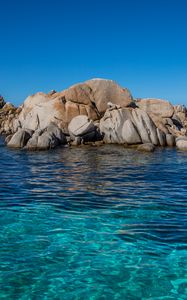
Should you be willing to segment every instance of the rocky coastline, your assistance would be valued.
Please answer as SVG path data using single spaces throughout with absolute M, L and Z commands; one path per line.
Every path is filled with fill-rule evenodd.
M 155 150 L 155 147 L 176 147 L 181 150 L 187 150 L 187 108 L 183 105 L 178 105 L 174 106 L 166 100 L 150 98 L 142 99 L 134 99 L 129 90 L 121 87 L 115 82 L 111 80 L 97 79 L 93 79 L 82 83 L 76 84 L 69 88 L 60 92 L 52 91 L 47 94 L 40 92 L 28 97 L 20 107 L 16 108 L 10 103 L 5 103 L 3 97 L 0 97 L 0 135 L 5 136 L 5 142 L 8 147 L 29 150 L 45 150 L 52 149 L 61 145 L 78 146 L 88 144 L 96 145 L 109 144 L 120 144 L 130 147 L 130 146 L 137 147 L 138 150 L 151 152 Z

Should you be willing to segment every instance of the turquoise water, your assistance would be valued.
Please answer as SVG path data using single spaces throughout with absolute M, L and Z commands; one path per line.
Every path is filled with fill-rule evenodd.
M 126 149 L 122 146 L 111 146 L 58 149 L 54 151 L 31 153 L 10 150 L 1 145 L 0 150 L 0 263 L 0 299 L 68 299 L 123 299 L 127 300 L 158 299 L 187 299 L 187 153 L 177 151 L 173 149 L 158 150 L 154 153 L 149 154 L 139 153 L 133 149 Z

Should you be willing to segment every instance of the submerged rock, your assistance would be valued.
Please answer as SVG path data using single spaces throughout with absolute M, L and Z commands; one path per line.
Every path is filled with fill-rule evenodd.
M 151 143 L 144 143 L 146 144 L 142 144 L 137 147 L 138 152 L 139 151 L 148 152 L 153 152 L 155 150 L 155 146 Z

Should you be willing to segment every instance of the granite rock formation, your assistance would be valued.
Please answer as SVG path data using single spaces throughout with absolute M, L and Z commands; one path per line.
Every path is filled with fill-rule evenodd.
M 115 143 L 129 145 L 137 145 L 139 150 L 152 151 L 157 146 L 163 147 L 168 146 L 172 147 L 176 145 L 180 149 L 187 149 L 186 145 L 187 141 L 187 109 L 182 105 L 173 106 L 172 104 L 164 100 L 151 98 L 134 100 L 128 89 L 121 87 L 112 80 L 94 79 L 73 86 L 60 92 L 52 91 L 47 94 L 40 92 L 28 97 L 20 107 L 16 108 L 11 103 L 6 103 L 2 97 L 0 99 L 0 134 L 6 135 L 6 142 L 9 147 L 22 148 L 29 150 L 44 150 L 54 148 L 57 146 L 67 144 L 74 145 L 78 145 L 90 142 L 98 143 L 102 140 L 105 143 Z

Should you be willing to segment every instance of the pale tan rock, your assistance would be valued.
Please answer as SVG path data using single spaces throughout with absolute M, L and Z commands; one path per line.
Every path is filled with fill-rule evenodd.
M 165 100 L 159 99 L 149 98 L 145 98 L 147 99 L 142 99 L 137 101 L 136 104 L 139 108 L 147 112 L 148 113 L 152 113 L 158 115 L 162 117 L 168 117 L 168 118 L 172 117 L 172 116 L 174 112 L 174 108 L 171 104 L 171 103 Z
M 141 143 L 141 139 L 139 133 L 138 133 L 136 128 L 132 122 L 132 121 L 128 119 L 128 120 L 125 121 L 123 125 L 122 132 L 122 136 L 124 136 L 124 139 L 127 144 L 137 144 Z
M 149 115 L 152 120 L 157 128 L 158 128 L 166 134 L 169 133 L 168 128 L 167 130 L 166 123 L 167 123 L 165 119 L 160 116 L 153 113 L 149 113 Z
M 83 136 L 90 133 L 94 131 L 95 133 L 95 126 L 92 120 L 90 120 L 87 116 L 83 115 L 79 115 L 79 116 L 74 117 L 71 121 L 68 126 L 68 128 L 70 135 L 72 135 L 76 137 L 79 136 Z
M 7 145 L 9 146 L 7 147 L 16 148 L 22 148 L 26 145 L 28 141 L 31 137 L 32 135 L 32 131 L 28 130 L 21 129 L 19 130 L 14 134 L 10 140 Z
M 113 104 L 119 105 L 121 107 L 126 107 L 130 105 L 132 103 L 133 99 L 128 89 L 120 87 L 116 82 L 112 80 L 97 79 L 93 79 L 85 82 L 91 89 L 92 93 L 92 99 L 91 99 L 95 104 L 99 112 L 99 113 L 104 114 L 107 108 L 107 103 L 110 102 Z
M 176 139 L 176 145 L 179 150 L 183 150 L 187 151 L 187 137 L 180 137 Z
M 133 122 L 138 130 L 138 132 L 140 136 L 143 143 L 153 143 L 154 145 L 158 145 L 158 139 L 155 125 L 149 116 L 146 112 L 138 108 L 137 108 L 132 111 L 133 121 Z
M 103 133 L 105 143 L 116 143 L 121 144 L 126 143 L 125 134 L 125 130 L 123 128 L 125 121 L 130 120 L 132 120 L 132 108 L 121 108 L 119 109 L 107 110 L 104 116 L 100 121 L 100 131 L 102 135 Z

